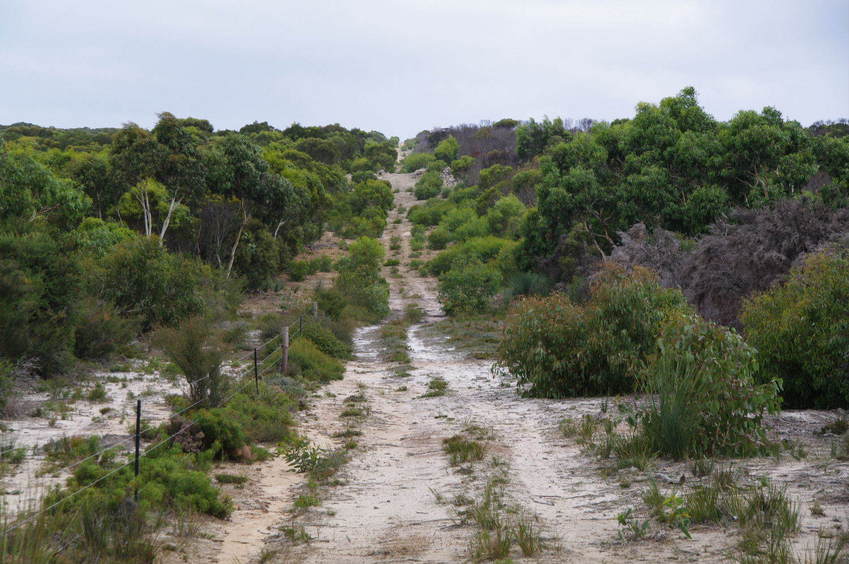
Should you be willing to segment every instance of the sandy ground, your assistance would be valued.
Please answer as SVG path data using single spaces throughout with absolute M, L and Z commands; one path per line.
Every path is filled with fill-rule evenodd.
M 70 475 L 70 471 L 43 472 L 45 457 L 42 448 L 45 444 L 66 437 L 100 435 L 104 447 L 114 445 L 123 450 L 130 450 L 132 443 L 131 427 L 135 420 L 136 399 L 141 399 L 143 422 L 151 426 L 169 418 L 171 409 L 164 400 L 165 395 L 182 392 L 179 383 L 161 376 L 158 371 L 147 374 L 140 370 L 120 372 L 95 372 L 91 379 L 91 387 L 98 382 L 105 388 L 106 398 L 102 401 L 57 399 L 54 405 L 64 405 L 67 411 L 39 413 L 51 398 L 47 392 L 23 392 L 13 400 L 20 417 L 0 421 L 3 427 L 2 448 L 26 448 L 27 452 L 23 462 L 10 468 L 0 481 L 0 503 L 8 514 L 35 507 L 42 496 L 53 486 L 63 484 Z

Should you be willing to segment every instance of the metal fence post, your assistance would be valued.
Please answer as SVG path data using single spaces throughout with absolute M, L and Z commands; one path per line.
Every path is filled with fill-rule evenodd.
M 140 443 L 141 435 L 140 437 L 141 429 L 141 399 L 137 399 L 136 412 L 135 439 L 135 450 L 134 473 L 136 480 L 136 484 L 134 494 L 134 498 L 137 503 L 138 500 L 138 477 L 140 473 Z
M 259 393 L 259 387 L 258 364 L 258 352 L 257 348 L 254 348 L 254 368 L 255 380 L 256 390 L 257 396 Z

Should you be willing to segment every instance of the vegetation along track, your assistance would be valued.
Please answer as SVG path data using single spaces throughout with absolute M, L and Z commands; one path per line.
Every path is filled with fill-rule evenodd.
M 299 426 L 312 443 L 328 450 L 341 447 L 354 436 L 356 446 L 330 486 L 320 488 L 321 505 L 295 511 L 292 504 L 308 485 L 281 457 L 253 466 L 245 489 L 233 492 L 239 507 L 228 522 L 210 521 L 202 526 L 207 534 L 184 557 L 221 562 L 438 562 L 471 560 L 481 548 L 477 510 L 481 508 L 496 475 L 500 490 L 498 501 L 510 514 L 530 522 L 539 543 L 526 554 L 515 545 L 505 554 L 528 561 L 589 562 L 727 561 L 732 541 L 721 529 L 705 529 L 687 539 L 673 531 L 653 534 L 652 541 L 635 543 L 620 540 L 617 518 L 627 507 L 639 507 L 648 483 L 659 478 L 661 487 L 668 486 L 664 473 L 625 471 L 609 478 L 598 472 L 604 465 L 559 430 L 560 420 L 598 414 L 608 407 L 605 399 L 550 400 L 519 398 L 512 383 L 491 374 L 491 361 L 475 359 L 455 348 L 437 325 L 444 317 L 437 296 L 437 281 L 410 268 L 410 224 L 402 211 L 416 203 L 411 191 L 416 174 L 383 174 L 397 192 L 382 241 L 400 265 L 383 269 L 389 283 L 391 315 L 385 323 L 356 330 L 354 359 L 348 363 L 345 377 L 320 389 Z M 423 314 L 404 324 L 408 359 L 387 356 L 381 330 L 417 307 Z M 479 463 L 453 464 L 443 447 L 444 439 L 471 433 L 483 447 Z M 795 481 L 805 464 L 774 466 L 758 461 L 756 471 L 785 484 Z M 351 398 L 365 398 L 356 417 L 347 417 Z M 433 380 L 444 380 L 444 392 L 433 393 Z M 797 544 L 816 539 L 811 527 Z M 662 470 L 677 476 L 678 468 Z

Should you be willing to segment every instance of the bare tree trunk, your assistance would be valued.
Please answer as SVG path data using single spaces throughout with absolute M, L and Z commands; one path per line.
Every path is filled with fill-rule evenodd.
M 231 275 L 233 264 L 234 264 L 235 256 L 242 233 L 247 222 L 247 215 L 246 210 L 243 202 L 242 204 L 243 220 L 238 231 L 237 235 L 232 248 L 228 265 L 226 274 L 226 278 L 229 279 Z
M 277 239 L 278 233 L 281 228 L 286 222 L 286 220 L 280 220 L 274 231 L 273 238 Z
M 160 246 L 164 245 L 164 238 L 170 223 L 174 209 L 181 202 L 176 198 L 176 194 L 172 198 L 170 203 L 168 212 L 162 226 L 160 233 Z

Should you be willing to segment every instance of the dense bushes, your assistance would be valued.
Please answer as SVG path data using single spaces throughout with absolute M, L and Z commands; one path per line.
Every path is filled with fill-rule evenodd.
M 89 283 L 91 293 L 113 303 L 122 315 L 138 315 L 147 330 L 156 324 L 172 325 L 189 316 L 202 312 L 204 308 L 201 287 L 205 280 L 213 277 L 212 271 L 199 262 L 170 253 L 153 238 L 139 238 L 117 244 L 102 260 L 93 266 L 94 270 Z
M 346 300 L 349 308 L 353 306 L 352 317 L 362 317 L 366 320 L 376 321 L 389 313 L 388 303 L 389 291 L 388 284 L 380 275 L 380 269 L 382 265 L 385 252 L 382 246 L 377 240 L 366 237 L 362 237 L 349 246 L 349 255 L 338 262 L 338 270 L 339 274 L 335 282 L 335 288 Z
M 118 347 L 128 342 L 138 334 L 140 327 L 138 320 L 131 317 L 122 317 L 110 303 L 88 297 L 80 301 L 78 319 L 75 336 L 74 353 L 78 358 L 89 359 L 96 359 L 104 357 L 118 349 Z
M 289 264 L 288 271 L 290 279 L 294 281 L 302 281 L 308 276 L 312 275 L 318 272 L 330 272 L 333 267 L 333 259 L 329 256 L 326 255 L 306 260 L 294 260 Z
M 344 237 L 370 236 L 379 237 L 385 227 L 387 214 L 393 203 L 393 195 L 391 186 L 387 181 L 372 179 L 368 179 L 355 183 L 351 190 L 337 195 L 334 208 L 330 215 L 330 227 Z
M 577 305 L 563 294 L 526 298 L 518 302 L 511 311 L 498 352 L 497 368 L 514 375 L 526 395 L 546 397 L 569 397 L 591 395 L 608 395 L 634 391 L 637 376 L 645 365 L 646 359 L 656 351 L 656 339 L 667 316 L 674 312 L 687 311 L 686 303 L 681 292 L 662 288 L 653 274 L 643 269 L 635 269 L 631 272 L 610 268 L 594 283 L 590 300 L 585 306 Z
M 489 303 L 500 287 L 502 282 L 501 272 L 495 267 L 476 261 L 464 263 L 455 263 L 447 273 L 439 279 L 439 298 L 446 313 L 452 315 L 459 313 L 479 313 L 484 312 L 489 308 Z
M 415 197 L 420 200 L 426 200 L 434 197 L 440 194 L 443 186 L 442 178 L 440 173 L 436 171 L 428 171 L 417 181 L 414 190 Z
M 409 173 L 426 167 L 437 158 L 434 155 L 429 153 L 414 153 L 409 155 L 402 161 L 401 166 L 403 172 Z
M 20 233 L 0 233 L 0 355 L 14 361 L 21 359 L 35 359 L 40 374 L 48 376 L 67 370 L 73 358 L 73 326 L 76 316 L 76 303 L 80 295 L 80 265 L 44 230 Z
M 326 383 L 332 380 L 341 379 L 344 372 L 344 366 L 336 359 L 321 351 L 309 338 L 297 338 L 292 341 L 289 352 L 289 357 L 293 373 L 299 375 L 309 382 Z
M 526 225 L 528 236 L 523 246 L 524 262 L 537 268 L 557 265 L 556 251 L 562 238 L 580 224 L 590 236 L 592 244 L 605 254 L 617 243 L 617 234 L 641 220 L 651 230 L 659 227 L 692 236 L 706 232 L 709 226 L 735 207 L 758 208 L 780 200 L 812 195 L 834 206 L 833 190 L 839 180 L 815 195 L 809 190 L 817 172 L 831 170 L 841 178 L 840 167 L 834 167 L 828 155 L 847 154 L 840 150 L 817 153 L 818 146 L 796 121 L 785 121 L 777 110 L 768 107 L 759 112 L 741 111 L 726 123 L 717 122 L 697 104 L 695 89 L 685 88 L 676 96 L 665 98 L 657 105 L 641 103 L 632 119 L 596 124 L 587 132 L 561 133 L 558 124 L 526 124 L 518 128 L 519 152 L 526 157 L 538 155 L 543 178 L 538 187 L 538 216 Z M 571 273 L 567 269 L 553 274 L 568 284 Z M 837 191 L 846 191 L 845 183 Z
M 757 351 L 732 330 L 705 321 L 694 314 L 676 313 L 665 321 L 658 340 L 658 352 L 652 356 L 640 379 L 642 389 L 647 395 L 648 404 L 640 409 L 642 429 L 653 451 L 674 457 L 724 455 L 752 455 L 765 445 L 766 439 L 761 423 L 762 415 L 777 411 L 779 404 L 779 383 L 773 380 L 761 385 L 756 383 Z
M 849 407 L 849 252 L 843 249 L 808 256 L 802 264 L 793 269 L 786 283 L 778 285 L 745 303 L 742 318 L 747 340 L 758 349 L 761 363 L 761 380 L 777 378 L 783 382 L 785 406 L 793 408 L 820 408 Z

